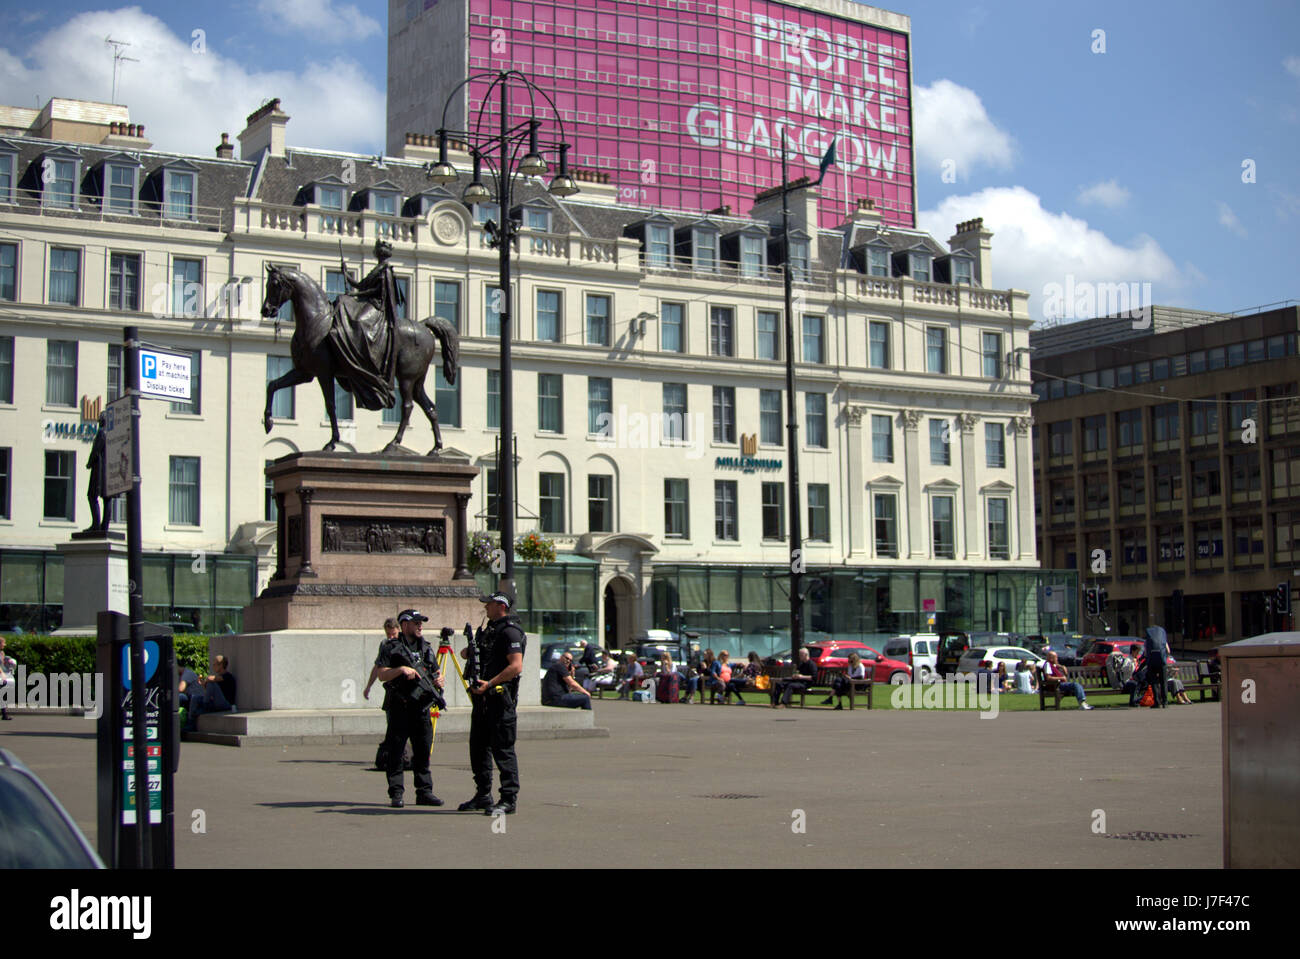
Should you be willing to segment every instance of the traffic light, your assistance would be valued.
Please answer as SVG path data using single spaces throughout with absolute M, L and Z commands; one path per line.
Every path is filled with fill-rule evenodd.
M 1284 582 L 1277 584 L 1275 591 L 1275 601 L 1274 606 L 1276 611 L 1282 615 L 1288 615 L 1290 612 L 1290 592 L 1289 583 Z
M 1108 594 L 1106 588 L 1100 586 L 1097 590 L 1097 599 L 1099 612 L 1104 613 L 1108 608 Z
M 1085 607 L 1086 613 L 1090 616 L 1094 616 L 1098 615 L 1098 596 L 1096 587 L 1085 587 Z

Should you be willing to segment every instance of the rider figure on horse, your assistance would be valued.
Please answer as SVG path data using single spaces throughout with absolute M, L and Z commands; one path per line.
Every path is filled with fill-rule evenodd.
M 405 298 L 395 277 L 391 261 L 393 251 L 390 242 L 381 238 L 376 241 L 374 251 L 379 263 L 359 282 L 352 281 L 342 263 L 345 281 L 355 295 L 340 297 L 337 304 L 340 322 L 335 324 L 330 331 L 338 368 L 336 376 L 364 408 L 374 410 L 390 407 L 396 399 L 390 387 L 395 375 L 399 309 L 405 306 Z
M 354 291 L 358 298 L 367 300 L 384 315 L 390 333 L 395 330 L 399 307 L 406 306 L 401 287 L 397 284 L 390 260 L 393 253 L 392 245 L 384 238 L 378 238 L 373 249 L 379 263 L 359 283 L 352 281 L 345 270 L 344 277 L 348 287 Z

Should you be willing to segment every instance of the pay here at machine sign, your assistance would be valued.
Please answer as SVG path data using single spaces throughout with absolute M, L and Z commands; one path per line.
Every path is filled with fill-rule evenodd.
M 142 395 L 184 401 L 191 400 L 191 357 L 187 354 L 169 352 L 142 347 L 140 351 L 140 390 Z

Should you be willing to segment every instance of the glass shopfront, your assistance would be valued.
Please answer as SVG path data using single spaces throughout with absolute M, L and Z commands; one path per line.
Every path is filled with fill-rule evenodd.
M 1077 571 L 1063 570 L 977 571 L 911 570 L 840 568 L 804 574 L 808 590 L 804 609 L 805 641 L 849 639 L 875 644 L 895 635 L 948 629 L 1028 635 L 1062 630 L 1062 618 L 1077 624 Z M 762 656 L 789 649 L 789 574 L 785 567 L 664 565 L 653 568 L 653 627 L 697 634 L 700 646 L 729 650 L 734 656 L 756 651 Z M 1060 613 L 1039 609 L 1043 586 L 1064 587 L 1066 609 Z

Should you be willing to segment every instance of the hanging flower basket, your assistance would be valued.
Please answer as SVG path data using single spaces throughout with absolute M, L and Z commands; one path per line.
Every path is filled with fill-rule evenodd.
M 556 550 L 554 542 L 536 531 L 532 531 L 516 538 L 515 547 L 515 553 L 517 557 L 525 562 L 543 566 L 556 560 Z
M 469 543 L 467 560 L 470 571 L 474 573 L 491 570 L 493 562 L 499 548 L 495 539 L 488 533 L 479 531 L 471 534 Z

